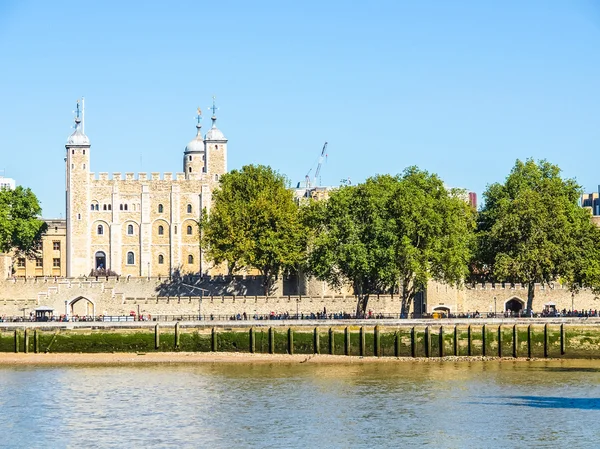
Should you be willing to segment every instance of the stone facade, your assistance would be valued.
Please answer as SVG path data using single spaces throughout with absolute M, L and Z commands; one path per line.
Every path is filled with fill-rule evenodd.
M 199 246 L 198 221 L 204 210 L 210 210 L 212 192 L 227 169 L 227 140 L 216 127 L 216 117 L 212 117 L 213 124 L 206 136 L 202 138 L 199 115 L 196 136 L 184 149 L 182 173 L 153 173 L 149 176 L 145 173 L 113 173 L 111 177 L 106 173 L 91 173 L 91 145 L 81 128 L 81 122 L 76 118 L 76 129 L 66 143 L 66 191 L 67 195 L 66 216 L 66 277 L 88 276 L 93 270 L 109 270 L 121 276 L 166 276 L 175 271 L 199 273 L 208 273 L 212 270 L 202 259 Z

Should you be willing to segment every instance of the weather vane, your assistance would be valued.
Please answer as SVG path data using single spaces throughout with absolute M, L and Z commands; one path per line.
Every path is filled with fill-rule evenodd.
M 197 110 L 197 118 L 196 116 L 198 123 L 199 125 L 202 117 L 202 113 L 200 107 L 198 107 Z
M 216 111 L 218 108 L 216 106 L 216 98 L 217 97 L 213 96 L 213 103 L 211 107 L 209 109 L 213 110 L 212 111 L 212 115 L 214 116 Z

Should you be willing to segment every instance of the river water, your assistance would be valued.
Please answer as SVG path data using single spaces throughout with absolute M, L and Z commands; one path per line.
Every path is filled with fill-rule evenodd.
M 429 362 L 321 364 L 223 364 L 128 366 L 0 367 L 0 447 L 28 448 L 161 447 L 259 447 L 294 448 L 330 447 L 353 448 L 390 447 L 474 448 L 491 447 L 598 447 L 600 419 L 600 361 L 572 361 L 540 362 Z

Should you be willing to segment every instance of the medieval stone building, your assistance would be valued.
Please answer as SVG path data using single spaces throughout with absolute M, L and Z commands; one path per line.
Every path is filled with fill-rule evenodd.
M 66 277 L 88 275 L 94 270 L 109 270 L 119 275 L 144 276 L 167 276 L 175 270 L 184 272 L 203 273 L 209 271 L 203 262 L 199 246 L 198 221 L 204 211 L 210 209 L 212 191 L 218 185 L 219 179 L 227 170 L 227 139 L 217 127 L 213 106 L 212 128 L 202 137 L 199 110 L 196 136 L 188 143 L 183 153 L 183 171 L 179 173 L 150 173 L 127 173 L 123 176 L 120 172 L 95 174 L 91 170 L 92 151 L 90 140 L 84 133 L 78 105 L 75 130 L 66 142 Z

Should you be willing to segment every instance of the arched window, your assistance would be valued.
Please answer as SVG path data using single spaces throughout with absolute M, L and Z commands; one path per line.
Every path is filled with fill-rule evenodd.
M 158 213 L 163 213 L 164 209 L 163 205 L 161 204 L 159 204 L 158 207 Z
M 119 210 L 120 209 L 122 212 L 123 208 L 123 204 L 120 204 Z
M 129 224 L 127 227 L 127 234 L 129 235 L 133 235 L 134 233 L 134 229 L 132 224 Z
M 158 235 L 164 235 L 164 227 L 161 225 L 159 225 L 158 228 Z
M 218 150 L 218 145 L 215 145 L 215 150 Z
M 192 235 L 192 226 L 187 226 L 187 235 Z
M 188 255 L 188 264 L 192 264 L 194 263 L 194 259 L 193 255 Z
M 133 252 L 128 252 L 127 255 L 127 264 L 130 265 L 134 265 L 135 263 L 135 257 Z
M 128 210 L 128 206 L 126 203 L 124 206 L 124 210 L 127 211 Z
M 176 236 L 177 232 L 177 227 L 175 224 L 174 229 L 174 233 Z
M 103 230 L 104 232 L 103 225 L 98 225 L 97 228 L 97 234 L 99 235 L 103 235 Z
M 193 205 L 189 204 L 187 206 L 187 213 L 192 213 L 192 206 Z
M 91 209 L 93 212 L 94 208 L 94 204 L 91 204 Z
M 112 209 L 112 208 L 111 204 L 108 204 L 108 210 L 111 211 Z
M 192 157 L 193 156 L 189 155 L 189 161 L 192 161 Z
M 105 203 L 103 206 L 103 210 L 106 211 L 107 210 L 107 206 Z
M 158 264 L 164 264 L 164 257 L 163 255 L 159 255 L 158 258 Z
M 188 167 L 188 172 L 191 173 L 192 171 L 192 167 Z
M 215 181 L 218 181 L 219 179 L 219 175 L 217 174 L 215 174 Z
M 98 211 L 99 209 L 99 204 L 96 204 L 95 206 L 95 210 Z

